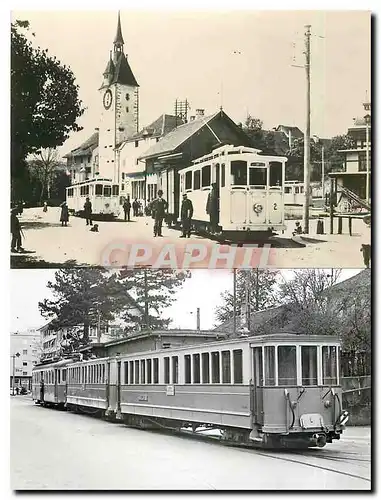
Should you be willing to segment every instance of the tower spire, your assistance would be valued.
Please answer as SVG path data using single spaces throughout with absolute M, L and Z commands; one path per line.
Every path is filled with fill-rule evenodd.
M 114 41 L 114 45 L 115 47 L 124 45 L 124 42 L 122 34 L 120 16 L 120 11 L 118 11 L 118 18 L 116 35 Z

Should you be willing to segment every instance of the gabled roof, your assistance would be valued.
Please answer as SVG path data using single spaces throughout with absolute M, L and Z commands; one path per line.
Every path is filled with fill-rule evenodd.
M 157 137 L 161 137 L 167 134 L 174 129 L 178 125 L 182 125 L 183 123 L 182 119 L 173 115 L 163 114 L 149 125 L 145 127 L 140 131 L 136 133 L 123 142 L 131 142 L 140 139 L 148 137 L 154 138 Z
M 115 69 L 112 81 L 111 80 L 110 84 L 118 83 L 132 86 L 139 87 L 134 75 L 133 74 L 129 64 L 126 57 L 124 53 L 121 53 L 115 65 Z
M 63 158 L 67 158 L 86 155 L 90 155 L 94 149 L 98 148 L 99 137 L 99 133 L 95 132 L 84 142 L 79 146 L 63 156 Z
M 210 122 L 220 113 L 224 113 L 221 110 L 211 115 L 194 120 L 179 126 L 170 132 L 157 143 L 147 150 L 140 158 L 141 159 L 172 152 L 198 131 Z
M 291 132 L 292 136 L 296 138 L 300 138 L 304 136 L 303 132 L 297 127 L 295 126 L 289 126 L 280 124 L 276 129 L 276 131 L 281 131 L 280 129 L 282 128 L 288 132 Z

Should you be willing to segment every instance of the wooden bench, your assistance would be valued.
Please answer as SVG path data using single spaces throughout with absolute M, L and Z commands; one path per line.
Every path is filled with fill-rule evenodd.
M 349 235 L 352 236 L 352 223 L 353 219 L 363 219 L 371 214 L 367 213 L 362 213 L 360 214 L 333 214 L 333 217 L 331 217 L 331 221 L 330 234 L 333 234 L 333 218 L 337 218 L 338 220 L 338 234 L 342 234 L 343 224 L 343 219 L 348 219 L 348 227 Z

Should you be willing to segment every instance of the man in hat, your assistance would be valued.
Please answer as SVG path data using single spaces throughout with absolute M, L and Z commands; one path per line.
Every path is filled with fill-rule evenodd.
M 11 243 L 11 252 L 18 252 L 23 251 L 23 249 L 21 245 L 21 226 L 19 220 L 17 216 L 18 212 L 18 208 L 14 208 L 11 212 L 11 218 L 10 222 L 12 238 Z
M 86 219 L 86 225 L 88 225 L 92 226 L 92 205 L 88 196 L 84 205 L 84 215 Z
M 127 221 L 127 220 L 130 221 L 130 217 L 131 205 L 130 198 L 128 195 L 124 202 L 123 206 L 124 214 L 124 220 Z M 134 211 L 135 213 L 135 210 Z
M 210 222 L 211 230 L 214 234 L 217 231 L 219 211 L 217 194 L 216 187 L 216 183 L 213 183 L 210 191 L 208 195 L 206 207 L 206 212 L 210 218 Z
M 158 236 L 162 238 L 162 224 L 168 207 L 168 203 L 162 197 L 164 191 L 160 190 L 158 192 L 158 197 L 151 203 L 152 209 L 152 217 L 154 220 L 154 237 Z
M 191 200 L 187 198 L 187 194 L 185 192 L 183 195 L 183 199 L 181 207 L 181 214 L 182 230 L 182 234 L 181 238 L 186 238 L 186 237 L 190 238 L 191 230 L 191 220 L 193 216 L 193 205 Z

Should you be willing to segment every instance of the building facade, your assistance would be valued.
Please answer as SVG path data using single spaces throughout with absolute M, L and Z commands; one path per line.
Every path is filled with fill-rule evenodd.
M 38 330 L 31 329 L 21 332 L 12 332 L 10 338 L 10 387 L 13 387 L 13 376 L 14 378 L 14 386 L 19 389 L 23 387 L 31 391 L 32 368 L 39 360 L 41 353 L 41 349 L 40 336 Z

